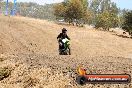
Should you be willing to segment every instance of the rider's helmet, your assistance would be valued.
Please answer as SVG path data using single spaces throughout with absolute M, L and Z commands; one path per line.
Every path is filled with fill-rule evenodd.
M 66 33 L 67 32 L 66 28 L 63 28 L 62 31 L 62 33 Z

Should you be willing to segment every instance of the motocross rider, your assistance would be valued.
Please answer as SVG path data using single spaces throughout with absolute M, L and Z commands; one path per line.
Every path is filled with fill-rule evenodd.
M 62 39 L 68 38 L 66 39 L 70 40 L 70 38 L 68 37 L 66 28 L 63 28 L 62 31 L 63 32 L 59 34 L 57 38 L 59 45 L 59 49 L 61 49 L 65 46 L 64 45 L 62 41 Z M 71 56 L 70 46 L 69 48 L 69 53 Z

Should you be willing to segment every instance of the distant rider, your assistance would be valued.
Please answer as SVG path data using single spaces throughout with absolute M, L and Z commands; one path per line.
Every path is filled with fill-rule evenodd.
M 62 39 L 68 38 L 66 39 L 70 40 L 70 38 L 68 37 L 66 28 L 63 28 L 62 31 L 63 32 L 59 34 L 57 38 L 59 45 L 59 49 L 63 49 L 61 48 L 65 46 L 64 45 L 62 41 Z M 69 49 L 69 54 L 71 54 L 70 50 L 70 46 Z

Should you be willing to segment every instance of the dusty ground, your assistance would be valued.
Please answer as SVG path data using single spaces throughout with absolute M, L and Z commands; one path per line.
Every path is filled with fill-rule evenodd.
M 98 31 L 90 28 L 79 28 L 70 26 L 58 25 L 52 22 L 28 18 L 20 17 L 10 17 L 0 16 L 0 58 L 3 58 L 3 61 L 0 62 L 0 67 L 9 67 L 12 71 L 10 77 L 5 79 L 0 82 L 0 88 L 132 88 L 132 83 L 128 84 L 99 84 L 95 85 L 93 84 L 89 84 L 82 86 L 78 85 L 75 81 L 76 73 L 76 68 L 80 65 L 82 65 L 89 70 L 90 73 L 105 74 L 122 74 L 126 73 L 132 75 L 132 39 L 128 38 L 123 38 L 115 35 L 115 33 L 110 32 Z M 57 36 L 63 27 L 65 27 L 68 29 L 68 33 L 71 38 L 71 42 L 72 54 L 71 56 L 58 56 L 58 45 L 56 39 Z

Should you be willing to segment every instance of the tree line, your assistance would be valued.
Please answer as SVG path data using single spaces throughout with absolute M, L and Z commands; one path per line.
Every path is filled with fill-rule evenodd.
M 115 3 L 110 0 L 64 0 L 64 2 L 54 5 L 54 14 L 56 17 L 56 19 L 63 19 L 70 24 L 74 23 L 78 26 L 81 24 L 86 24 L 93 25 L 97 28 L 103 28 L 105 30 L 110 30 L 108 29 L 118 27 L 122 28 L 131 34 L 130 30 L 132 30 L 132 11 L 126 10 L 125 9 L 121 10 L 121 9 L 117 7 L 116 3 Z
M 64 21 L 77 26 L 81 26 L 84 24 L 94 25 L 97 28 L 102 28 L 105 30 L 109 30 L 110 28 L 119 27 L 124 29 L 131 34 L 132 30 L 132 11 L 124 9 L 122 11 L 121 9 L 117 7 L 116 3 L 115 3 L 110 0 L 65 0 L 61 3 L 60 3 L 40 5 L 36 3 L 28 2 L 30 3 L 22 2 L 17 3 L 17 8 L 16 10 L 19 15 L 27 17 L 39 18 L 42 19 L 51 20 L 56 21 L 54 20 L 59 20 L 63 19 Z M 0 0 L 0 10 L 4 13 L 6 5 L 6 4 L 7 3 L 2 0 Z M 9 7 L 8 9 L 9 13 L 10 13 L 13 7 L 13 3 L 11 2 L 9 2 Z
M 55 5 L 54 10 L 55 8 L 55 13 L 54 13 L 57 19 L 63 18 L 67 22 L 71 23 L 76 21 L 76 24 L 80 23 L 79 22 L 83 23 L 94 24 L 97 28 L 99 27 L 103 27 L 104 29 L 108 29 L 110 27 L 114 27 L 118 26 L 118 18 L 119 10 L 114 2 L 111 2 L 111 0 L 66 0 L 63 2 Z M 107 28 L 106 26 L 107 24 Z
M 36 3 L 30 2 L 29 3 L 25 2 L 19 2 L 17 3 L 16 14 L 18 14 L 22 16 L 36 18 L 50 20 L 55 20 L 54 12 L 53 5 L 54 4 L 50 4 L 40 5 Z M 0 1 L 0 8 L 1 6 L 0 10 L 4 13 L 3 14 L 5 13 L 6 2 L 2 1 Z M 13 7 L 13 3 L 11 2 L 9 2 L 9 6 L 8 10 L 9 14 L 10 14 Z

